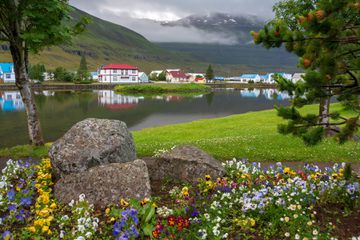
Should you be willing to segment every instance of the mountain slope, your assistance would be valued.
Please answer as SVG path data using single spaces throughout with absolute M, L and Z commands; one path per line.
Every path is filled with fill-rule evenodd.
M 181 64 L 186 64 L 194 62 L 191 56 L 184 54 L 171 52 L 160 47 L 150 42 L 141 35 L 131 30 L 116 24 L 97 18 L 75 8 L 71 15 L 75 23 L 81 16 L 85 16 L 91 19 L 91 23 L 87 26 L 87 30 L 79 36 L 74 37 L 72 45 L 49 48 L 45 50 L 39 55 L 33 55 L 30 59 L 32 64 L 41 62 L 45 64 L 48 70 L 60 66 L 65 67 L 69 69 L 76 70 L 79 64 L 81 55 L 86 55 L 90 70 L 94 70 L 103 64 L 111 62 L 125 62 L 131 64 L 135 64 L 145 71 L 165 66 L 175 66 Z M 0 61 L 10 61 L 11 59 L 9 52 L 0 50 Z
M 190 28 L 195 28 L 206 32 L 219 34 L 226 37 L 234 38 L 237 44 L 245 44 L 252 40 L 250 35 L 250 31 L 257 30 L 261 29 L 264 25 L 264 21 L 259 18 L 255 16 L 249 15 L 235 15 L 220 13 L 212 13 L 205 15 L 191 15 L 176 21 L 166 22 L 162 22 L 161 25 L 168 27 L 173 27 L 180 26 Z

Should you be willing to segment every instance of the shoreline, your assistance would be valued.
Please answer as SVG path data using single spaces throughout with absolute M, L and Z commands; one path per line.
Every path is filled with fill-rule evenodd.
M 32 87 L 35 90 L 103 90 L 113 90 L 117 86 L 121 86 L 132 85 L 130 84 L 102 84 L 98 83 L 94 84 L 76 84 L 68 83 L 70 84 L 62 83 L 55 83 L 53 84 L 33 84 Z M 277 85 L 271 84 L 256 84 L 234 83 L 206 83 L 205 86 L 211 87 L 211 89 L 227 89 L 231 88 L 236 89 L 252 88 L 265 89 L 270 88 L 275 89 Z M 15 84 L 0 84 L 0 91 L 17 91 L 18 89 Z M 148 85 L 148 83 L 138 84 L 141 85 Z M 173 83 L 169 83 L 169 85 L 171 84 Z

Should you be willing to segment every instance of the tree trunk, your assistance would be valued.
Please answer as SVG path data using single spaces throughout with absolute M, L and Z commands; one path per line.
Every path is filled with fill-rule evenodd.
M 328 96 L 326 96 L 320 99 L 319 116 L 320 116 L 319 123 L 320 124 L 322 125 L 325 131 L 325 135 L 328 136 L 329 136 L 333 133 L 331 131 L 330 118 L 330 97 Z
M 28 129 L 30 141 L 33 145 L 39 146 L 44 144 L 40 123 L 34 98 L 34 94 L 30 84 L 27 67 L 28 61 L 28 57 L 27 48 L 23 47 L 21 43 L 11 42 L 10 44 L 10 48 L 14 64 L 15 75 L 16 79 L 16 85 L 19 90 L 26 109 Z

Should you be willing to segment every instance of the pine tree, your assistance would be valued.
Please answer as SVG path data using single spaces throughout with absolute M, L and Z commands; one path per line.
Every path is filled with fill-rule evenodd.
M 214 79 L 214 72 L 211 65 L 209 65 L 207 69 L 206 74 L 205 76 L 207 80 L 211 80 Z
M 276 18 L 270 22 L 260 31 L 251 33 L 256 44 L 261 44 L 267 48 L 277 48 L 285 45 L 286 49 L 299 57 L 299 66 L 305 70 L 304 82 L 293 83 L 277 75 L 277 80 L 280 90 L 287 91 L 294 97 L 290 107 L 277 107 L 278 115 L 290 121 L 284 125 L 279 125 L 279 131 L 284 134 L 291 133 L 301 137 L 308 144 L 312 145 L 317 143 L 326 136 L 334 136 L 341 143 L 352 138 L 359 128 L 360 107 L 359 103 L 360 89 L 359 83 L 360 71 L 360 0 L 283 0 L 274 7 Z M 333 97 L 356 113 L 349 117 L 345 117 L 336 112 L 330 112 L 330 101 Z M 299 108 L 312 103 L 319 103 L 319 113 L 303 115 L 299 112 Z
M 84 55 L 81 57 L 80 64 L 79 68 L 77 72 L 78 78 L 80 81 L 89 80 L 90 76 L 90 74 L 88 70 L 87 63 L 85 56 Z

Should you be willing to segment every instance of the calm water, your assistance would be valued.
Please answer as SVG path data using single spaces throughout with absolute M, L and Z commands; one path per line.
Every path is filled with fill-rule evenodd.
M 261 90 L 257 89 L 251 90 L 246 89 L 244 90 L 218 90 L 211 94 L 192 97 L 169 96 L 165 97 L 149 97 L 127 96 L 118 95 L 109 90 L 85 91 L 78 92 L 74 91 L 45 91 L 36 93 L 36 102 L 39 110 L 44 136 L 46 141 L 53 141 L 62 136 L 73 124 L 89 117 L 98 118 L 117 119 L 126 122 L 128 126 L 131 130 L 138 130 L 144 128 L 175 123 L 191 121 L 206 118 L 220 117 L 234 114 L 267 109 L 271 109 L 276 104 L 288 104 L 288 95 L 279 93 L 272 89 Z M 24 108 L 19 92 L 0 92 L 0 147 L 24 144 L 28 142 L 27 134 L 26 119 Z

